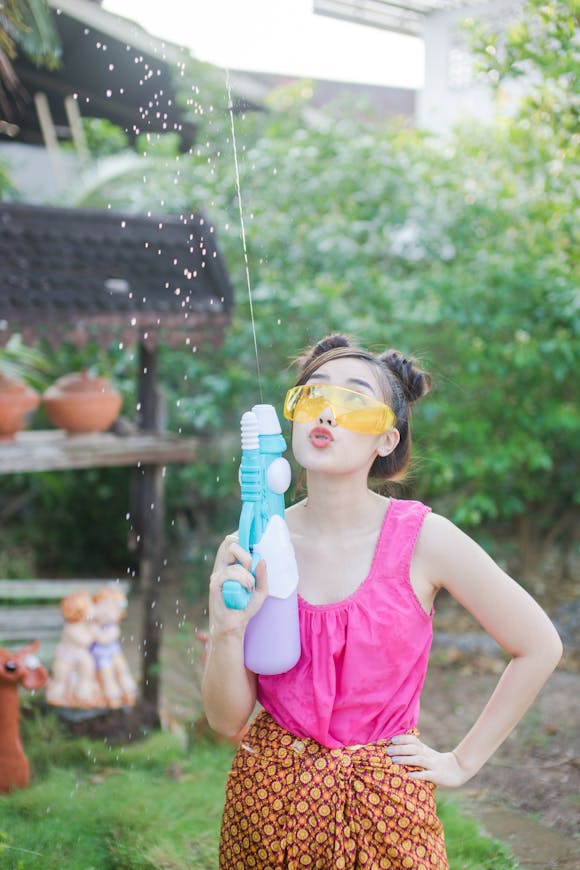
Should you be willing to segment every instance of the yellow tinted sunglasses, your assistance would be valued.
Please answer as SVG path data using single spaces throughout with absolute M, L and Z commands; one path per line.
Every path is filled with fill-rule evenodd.
M 396 416 L 390 407 L 367 395 L 350 389 L 324 384 L 315 383 L 302 385 L 290 389 L 286 395 L 283 414 L 285 418 L 297 423 L 311 422 L 317 419 L 325 408 L 331 407 L 337 424 L 351 431 L 363 434 L 382 434 L 390 430 L 396 423 Z

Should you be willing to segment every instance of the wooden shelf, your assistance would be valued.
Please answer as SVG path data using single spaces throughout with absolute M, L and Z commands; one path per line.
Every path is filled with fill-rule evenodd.
M 97 467 L 154 465 L 159 466 L 174 463 L 189 463 L 197 460 L 200 444 L 198 439 L 168 434 L 140 433 L 121 436 L 110 433 L 100 433 L 77 435 L 70 435 L 61 430 L 27 431 L 18 433 L 13 441 L 0 443 L 0 473 L 51 471 Z
M 26 579 L 12 580 L 0 579 L 0 605 L 14 601 L 25 602 L 34 602 L 43 601 L 58 602 L 70 593 L 81 590 L 92 594 L 104 586 L 113 586 L 128 596 L 130 589 L 130 581 L 110 577 L 102 579 L 89 578 L 73 579 L 56 578 L 52 579 Z

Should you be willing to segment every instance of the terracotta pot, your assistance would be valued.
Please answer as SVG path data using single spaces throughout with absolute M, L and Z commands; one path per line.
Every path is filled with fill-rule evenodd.
M 46 412 L 53 425 L 72 433 L 85 433 L 106 431 L 117 418 L 121 408 L 122 400 L 120 395 L 106 379 L 94 376 L 85 371 L 64 375 L 45 391 L 43 401 Z
M 37 392 L 22 381 L 5 376 L 0 373 L 0 441 L 12 440 L 17 432 L 24 428 L 26 424 L 26 415 L 38 407 L 41 398 Z

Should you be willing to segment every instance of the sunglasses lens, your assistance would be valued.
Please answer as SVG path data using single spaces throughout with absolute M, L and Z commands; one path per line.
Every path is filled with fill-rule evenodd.
M 303 386 L 299 386 L 289 390 L 286 395 L 285 399 L 283 412 L 285 418 L 291 421 L 302 422 L 306 422 L 307 418 L 298 419 L 297 416 L 300 410 L 301 414 L 307 405 L 307 395 Z
M 336 422 L 344 428 L 354 432 L 368 434 L 380 434 L 388 430 L 397 420 L 389 407 L 363 394 L 348 389 L 327 385 L 316 384 L 312 385 L 303 385 L 290 389 L 286 396 L 284 407 L 285 418 L 298 423 L 315 421 L 329 405 L 335 414 Z
M 384 422 L 384 414 L 380 408 L 359 408 L 337 416 L 337 422 L 345 428 L 358 433 L 379 434 L 385 431 Z
M 294 422 L 309 422 L 318 418 L 324 409 L 329 403 L 323 399 L 318 397 L 307 397 L 298 400 L 294 414 Z
M 284 407 L 284 416 L 288 419 L 298 423 L 306 422 L 310 422 L 316 419 L 321 413 L 331 402 L 331 398 L 327 393 L 327 388 L 316 385 L 303 385 L 292 389 L 287 394 Z

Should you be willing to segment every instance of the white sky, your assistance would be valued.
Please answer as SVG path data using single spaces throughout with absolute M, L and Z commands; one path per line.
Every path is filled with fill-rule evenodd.
M 422 40 L 312 14 L 312 0 L 104 0 L 103 8 L 137 22 L 154 36 L 190 48 L 197 58 L 231 69 L 300 75 L 307 77 L 414 88 L 422 87 L 424 71 L 424 53 Z

